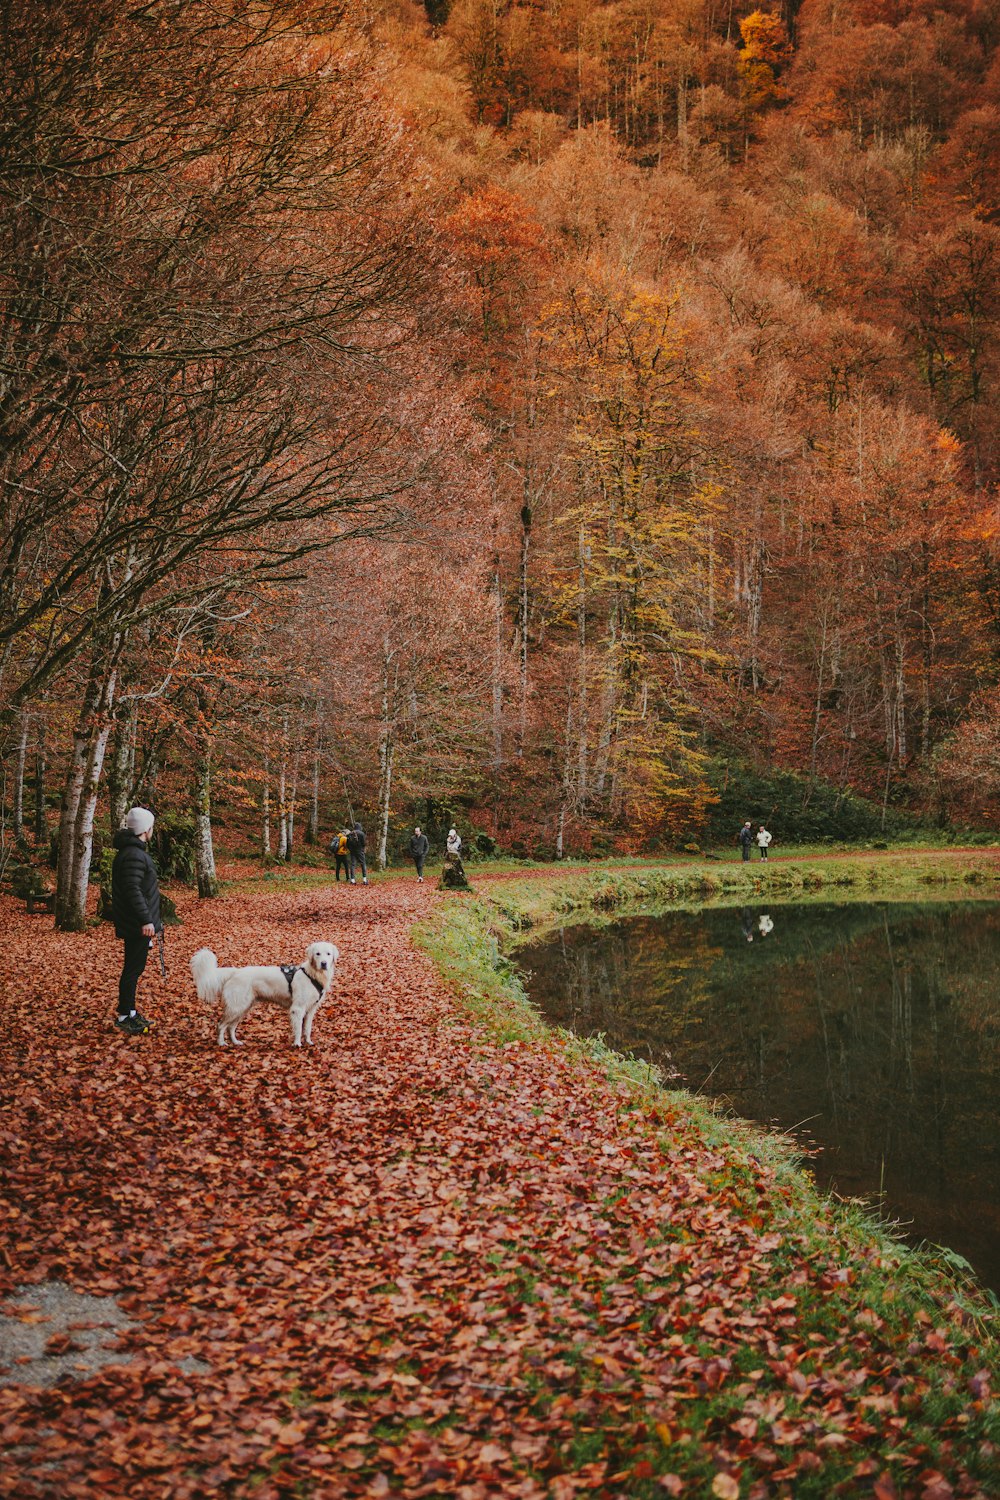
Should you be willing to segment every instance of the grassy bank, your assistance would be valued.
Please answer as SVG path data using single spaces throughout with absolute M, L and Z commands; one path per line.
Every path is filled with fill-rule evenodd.
M 567 916 L 594 912 L 718 905 L 770 899 L 776 902 L 870 901 L 905 902 L 964 899 L 1000 899 L 1000 851 L 989 849 L 908 849 L 887 851 L 793 851 L 766 862 L 721 858 L 592 867 L 551 867 L 540 877 L 491 881 L 483 887 L 508 952 L 518 933 L 532 932 Z
M 704 1100 L 666 1087 L 650 1065 L 615 1054 L 600 1042 L 550 1030 L 531 1005 L 508 955 L 527 934 L 574 913 L 661 909 L 667 905 L 724 902 L 760 889 L 786 898 L 911 900 L 939 895 L 997 895 L 996 854 L 913 855 L 903 863 L 891 856 L 844 859 L 797 859 L 766 867 L 621 867 L 482 881 L 477 896 L 449 901 L 415 932 L 416 941 L 430 956 L 468 1014 L 494 1039 L 513 1047 L 556 1048 L 585 1070 L 596 1069 L 619 1086 L 622 1112 L 647 1121 L 668 1152 L 694 1141 L 703 1181 L 713 1194 L 738 1198 L 751 1221 L 761 1210 L 756 1188 L 762 1165 L 779 1187 L 768 1195 L 764 1229 L 771 1237 L 778 1272 L 795 1291 L 801 1318 L 815 1347 L 842 1350 L 863 1379 L 870 1361 L 866 1330 L 873 1328 L 898 1352 L 899 1388 L 921 1393 L 904 1401 L 908 1433 L 929 1468 L 948 1472 L 949 1433 L 961 1432 L 980 1476 L 996 1475 L 1000 1440 L 1000 1411 L 988 1397 L 969 1408 L 966 1397 L 986 1371 L 1000 1377 L 999 1306 L 948 1253 L 907 1248 L 859 1204 L 832 1202 L 818 1192 L 789 1140 L 741 1121 L 722 1118 Z M 824 1453 L 822 1475 L 796 1474 L 795 1496 L 868 1493 L 880 1475 L 885 1497 L 923 1493 L 891 1443 L 872 1443 L 860 1469 L 857 1449 Z M 719 1416 L 708 1399 L 693 1403 L 687 1416 L 694 1446 L 709 1444 Z M 752 1372 L 756 1400 L 772 1386 L 772 1374 L 767 1370 Z M 983 1490 L 958 1489 L 955 1493 L 997 1494 L 987 1476 Z M 672 1468 L 684 1477 L 683 1457 L 675 1452 Z M 849 1279 L 843 1295 L 829 1289 Z M 641 1424 L 640 1406 L 629 1417 Z

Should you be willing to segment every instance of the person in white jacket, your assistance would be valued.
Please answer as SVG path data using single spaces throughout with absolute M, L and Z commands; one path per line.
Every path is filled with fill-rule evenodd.
M 447 836 L 446 847 L 449 855 L 460 855 L 462 841 L 460 836 L 453 826 Z
M 767 860 L 768 856 L 768 847 L 772 840 L 772 834 L 766 829 L 764 825 L 760 825 L 759 830 L 756 835 L 756 839 L 760 853 L 760 859 Z

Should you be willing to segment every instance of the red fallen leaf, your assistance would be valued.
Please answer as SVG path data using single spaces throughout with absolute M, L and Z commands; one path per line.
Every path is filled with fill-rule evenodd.
M 289 1423 L 280 1427 L 275 1435 L 275 1440 L 281 1447 L 293 1447 L 305 1441 L 307 1436 L 305 1428 L 301 1424 Z
M 789 1446 L 801 1443 L 805 1437 L 801 1428 L 792 1422 L 780 1419 L 771 1424 L 771 1433 L 773 1441 L 780 1446 Z
M 872 1493 L 876 1500 L 897 1500 L 897 1493 L 891 1476 L 887 1473 L 883 1473 L 874 1483 Z
M 921 1500 L 953 1500 L 954 1490 L 940 1472 L 927 1470 L 920 1474 L 919 1481 L 923 1487 L 921 1491 Z
M 56 1356 L 71 1352 L 80 1350 L 82 1346 L 65 1333 L 54 1334 L 45 1342 L 45 1354 L 52 1356 Z
M 509 1452 L 498 1444 L 488 1442 L 481 1447 L 477 1455 L 477 1460 L 480 1464 L 492 1465 L 509 1460 Z

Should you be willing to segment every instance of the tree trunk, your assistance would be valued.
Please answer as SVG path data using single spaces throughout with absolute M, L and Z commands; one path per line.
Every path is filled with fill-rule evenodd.
M 588 667 L 586 609 L 587 589 L 586 566 L 586 541 L 584 529 L 581 525 L 579 533 L 577 623 L 577 636 L 579 667 L 578 692 L 577 800 L 580 805 L 586 804 L 588 795 L 588 751 L 589 706 L 588 701 Z M 560 813 L 560 820 L 564 821 L 564 812 Z
M 12 836 L 19 844 L 24 839 L 24 788 L 30 716 L 27 710 L 22 710 L 16 757 L 14 783 L 12 791 Z
M 520 708 L 519 743 L 518 754 L 523 757 L 527 731 L 528 656 L 529 600 L 529 556 L 532 521 L 532 508 L 526 499 L 521 511 L 522 528 L 519 589 L 519 636 Z
M 503 687 L 502 664 L 503 632 L 503 609 L 502 586 L 499 564 L 497 561 L 494 577 L 494 651 L 492 699 L 493 763 L 496 769 L 502 765 L 503 755 L 502 733 L 503 721 Z
M 212 743 L 210 735 L 205 733 L 200 741 L 196 772 L 195 797 L 195 817 L 196 831 L 195 854 L 197 888 L 199 897 L 209 899 L 218 895 L 219 885 L 216 871 L 211 821 Z
M 379 793 L 379 836 L 377 857 L 379 868 L 383 870 L 387 867 L 387 843 L 391 801 L 391 790 L 394 759 L 394 743 L 386 725 L 380 753 L 382 768 Z
M 278 806 L 279 838 L 277 858 L 282 861 L 287 860 L 289 852 L 288 847 L 287 800 L 288 723 L 286 715 L 283 721 L 281 754 L 278 783 Z
M 270 761 L 268 752 L 265 747 L 261 804 L 261 856 L 266 859 L 270 858 L 272 852 L 271 845 L 270 820 Z
M 822 633 L 818 666 L 811 751 L 811 774 L 814 779 L 817 774 L 818 751 L 822 706 L 822 698 L 826 660 L 828 610 L 824 608 L 822 620 Z
M 895 647 L 895 689 L 896 711 L 896 734 L 898 747 L 897 760 L 901 769 L 905 768 L 909 757 L 906 717 L 906 689 L 905 670 L 906 658 L 905 639 L 901 628 L 897 628 Z
M 93 829 L 100 779 L 111 727 L 117 668 L 105 659 L 100 668 L 93 666 L 73 741 L 73 746 L 63 794 L 60 821 L 56 900 L 56 926 L 63 931 L 82 931 L 86 924 L 86 902 L 93 843 Z M 120 641 L 112 655 L 117 658 Z
M 297 799 L 300 756 L 300 749 L 297 736 L 296 748 L 292 756 L 290 789 L 286 814 L 287 833 L 286 838 L 286 859 L 291 860 L 293 855 L 295 810 Z
M 138 705 L 132 698 L 125 713 L 116 720 L 112 741 L 112 752 L 109 765 L 108 782 L 111 827 L 113 831 L 123 826 L 125 816 L 132 802 L 135 786 L 135 753 L 138 718 Z
M 34 777 L 34 837 L 36 845 L 40 847 L 46 842 L 47 834 L 46 806 L 45 799 L 46 752 L 45 721 L 39 718 L 36 746 Z
M 322 737 L 322 727 L 317 721 L 312 766 L 311 793 L 306 835 L 306 842 L 310 845 L 316 845 L 319 840 L 319 802 Z
M 380 779 L 378 799 L 379 819 L 379 835 L 377 853 L 378 867 L 385 870 L 387 864 L 387 846 L 391 801 L 391 792 L 395 746 L 394 739 L 398 694 L 398 668 L 387 632 L 383 638 L 383 676 L 382 715 L 378 750 L 380 770 Z M 393 679 L 390 685 L 390 669 L 393 669 Z

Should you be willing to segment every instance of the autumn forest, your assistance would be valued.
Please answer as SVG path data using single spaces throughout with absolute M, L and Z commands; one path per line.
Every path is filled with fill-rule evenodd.
M 94 851 L 136 799 L 190 829 L 202 894 L 214 886 L 214 840 L 277 859 L 325 839 L 350 808 L 364 820 L 376 859 L 393 859 L 416 817 L 436 833 L 456 819 L 490 845 L 538 856 L 663 849 L 702 836 L 725 785 L 791 771 L 801 787 L 951 826 L 988 827 L 1000 782 L 1000 8 L 995 0 L 814 0 L 773 10 L 702 0 L 427 1 L 173 0 L 8 0 L 0 33 L 5 100 L 0 153 L 0 751 L 3 757 L 3 851 L 55 849 L 59 925 L 81 925 Z

